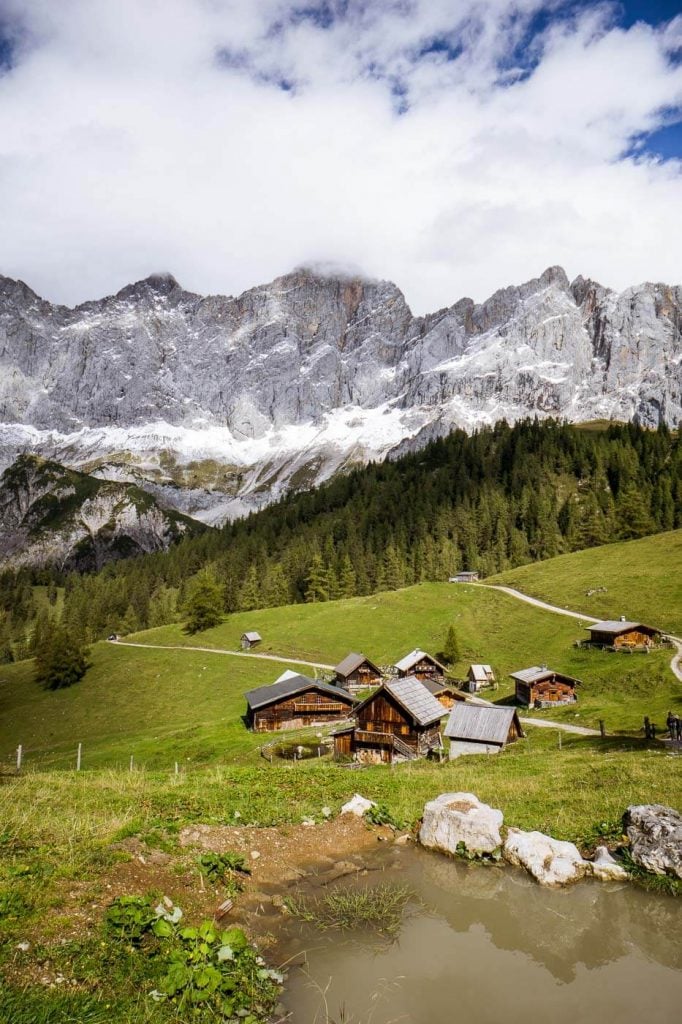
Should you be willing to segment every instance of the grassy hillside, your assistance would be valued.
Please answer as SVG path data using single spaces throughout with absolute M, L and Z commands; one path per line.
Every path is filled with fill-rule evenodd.
M 243 630 L 256 627 L 264 637 L 261 652 L 334 664 L 351 650 L 361 650 L 381 664 L 392 663 L 417 645 L 437 654 L 450 624 L 455 624 L 462 655 L 453 672 L 462 677 L 470 661 L 490 662 L 496 670 L 501 686 L 492 699 L 504 701 L 513 693 L 508 674 L 515 669 L 546 663 L 583 680 L 578 707 L 539 714 L 593 726 L 603 717 L 609 731 L 638 735 L 645 713 L 662 728 L 668 708 L 682 712 L 682 686 L 674 681 L 668 667 L 669 651 L 629 657 L 574 649 L 573 641 L 582 635 L 581 623 L 539 610 L 496 591 L 464 585 L 425 584 L 366 598 L 276 608 L 230 616 L 220 626 L 189 638 L 178 624 L 131 636 L 138 643 L 199 646 L 237 650 Z M 194 763 L 225 763 L 248 760 L 262 741 L 248 733 L 241 720 L 244 690 L 274 680 L 287 665 L 198 651 L 141 649 L 101 643 L 92 646 L 92 666 L 83 681 L 67 691 L 44 692 L 33 682 L 31 661 L 0 668 L 0 757 L 6 761 L 20 741 L 25 747 L 27 765 L 66 767 L 73 764 L 77 742 L 84 742 L 84 766 L 127 765 L 131 754 L 149 767 L 167 767 L 188 757 Z
M 640 539 L 593 548 L 517 568 L 489 578 L 486 582 L 499 583 L 517 588 L 530 595 L 597 617 L 616 618 L 622 615 L 654 625 L 677 634 L 682 634 L 682 529 Z

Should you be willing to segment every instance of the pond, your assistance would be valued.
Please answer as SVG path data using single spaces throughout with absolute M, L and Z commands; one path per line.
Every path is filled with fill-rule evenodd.
M 368 887 L 393 883 L 409 887 L 412 895 L 404 910 L 398 932 L 394 939 L 366 930 L 321 930 L 314 925 L 287 918 L 278 949 L 283 958 L 306 953 L 307 965 L 290 969 L 283 1002 L 294 1024 L 517 1024 L 602 1024 L 613 1021 L 622 1024 L 666 1024 L 682 1020 L 682 903 L 674 898 L 646 892 L 630 884 L 584 882 L 566 891 L 541 888 L 519 869 L 461 863 L 418 848 L 392 846 L 379 852 L 368 866 L 373 869 L 346 885 Z

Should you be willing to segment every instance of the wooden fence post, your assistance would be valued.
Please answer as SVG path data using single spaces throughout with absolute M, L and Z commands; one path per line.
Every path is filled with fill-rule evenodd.
M 130 758 L 129 769 L 132 773 L 134 766 L 134 755 L 131 754 Z
M 77 772 L 81 770 L 82 745 L 83 743 L 79 742 L 77 750 L 76 768 Z
M 22 765 L 23 747 L 20 743 L 17 748 L 16 755 L 16 767 L 18 773 L 21 769 Z
M 644 724 L 645 738 L 648 739 L 650 738 L 650 720 L 648 716 L 644 716 Z
M 558 733 L 558 747 L 560 751 L 562 748 L 562 735 L 560 730 Z
M 605 738 L 606 734 L 605 725 L 604 720 L 599 719 L 599 723 L 600 733 L 602 738 Z

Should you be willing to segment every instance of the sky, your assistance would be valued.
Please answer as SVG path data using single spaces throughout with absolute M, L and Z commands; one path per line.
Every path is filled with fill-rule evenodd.
M 579 0 L 138 0 L 0 0 L 0 274 L 23 279 L 44 297 L 70 305 L 107 294 L 154 272 L 172 272 L 185 288 L 204 293 L 235 294 L 307 264 L 395 281 L 416 313 L 433 311 L 468 295 L 480 302 L 498 288 L 530 279 L 552 264 L 618 289 L 647 280 L 682 283 L 682 2 L 590 2 Z

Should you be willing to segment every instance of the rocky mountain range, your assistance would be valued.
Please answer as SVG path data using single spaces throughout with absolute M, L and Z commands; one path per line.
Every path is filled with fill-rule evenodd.
M 174 541 L 203 529 L 201 524 L 175 512 L 161 509 L 150 495 L 133 485 L 103 481 L 36 456 L 23 454 L 0 476 L 0 566 L 9 565 L 15 568 L 51 564 L 60 569 L 96 570 L 112 560 L 165 549 Z
M 291 488 L 308 487 L 357 462 L 389 456 L 459 426 L 470 430 L 481 424 L 535 414 L 577 420 L 614 419 L 675 427 L 682 416 L 682 287 L 648 283 L 618 293 L 580 276 L 570 284 L 562 268 L 554 267 L 522 286 L 505 288 L 479 305 L 467 297 L 431 315 L 414 317 L 399 289 L 391 283 L 302 268 L 235 298 L 187 293 L 171 275 L 154 275 L 111 296 L 70 308 L 46 302 L 22 282 L 0 277 L 0 468 L 10 465 L 21 452 L 34 452 L 103 479 L 139 484 L 161 504 L 214 524 L 265 504 Z

